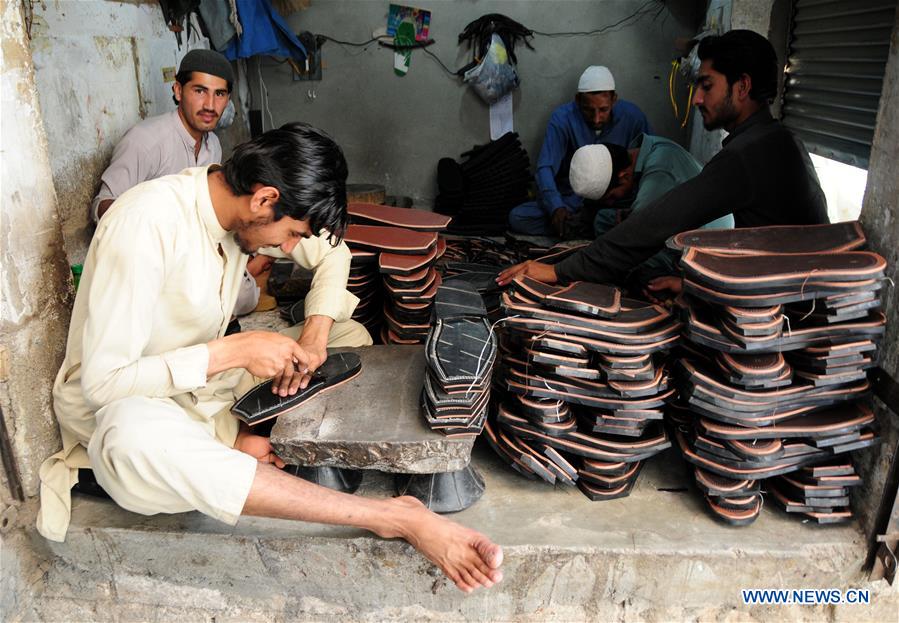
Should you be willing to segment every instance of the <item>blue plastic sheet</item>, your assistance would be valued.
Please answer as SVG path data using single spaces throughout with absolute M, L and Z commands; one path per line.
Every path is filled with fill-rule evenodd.
M 288 26 L 282 16 L 275 11 L 268 0 L 237 0 L 236 4 L 238 15 L 243 31 L 241 35 L 234 38 L 222 53 L 230 60 L 258 55 L 267 55 L 292 58 L 299 61 L 305 60 L 307 54 L 305 48 Z

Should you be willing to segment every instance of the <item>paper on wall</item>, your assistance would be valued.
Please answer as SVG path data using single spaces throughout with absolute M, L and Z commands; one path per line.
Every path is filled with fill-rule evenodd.
M 491 140 L 495 140 L 507 133 L 513 131 L 513 105 L 512 94 L 510 91 L 490 106 L 490 132 Z

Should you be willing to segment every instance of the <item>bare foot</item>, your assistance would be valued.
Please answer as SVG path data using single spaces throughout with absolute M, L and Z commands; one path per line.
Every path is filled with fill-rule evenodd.
M 482 534 L 436 514 L 427 509 L 420 501 L 411 497 L 405 496 L 392 499 L 391 503 L 404 506 L 407 516 L 401 527 L 401 536 L 441 569 L 447 577 L 453 581 L 460 590 L 469 593 L 479 587 L 489 588 L 502 580 L 503 574 L 499 568 L 503 560 L 503 553 L 501 547 Z

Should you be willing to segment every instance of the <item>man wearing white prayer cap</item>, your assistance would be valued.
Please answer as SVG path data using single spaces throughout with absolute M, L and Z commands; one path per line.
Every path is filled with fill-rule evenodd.
M 572 221 L 571 217 L 579 212 L 583 199 L 571 189 L 568 179 L 571 158 L 578 148 L 603 142 L 627 147 L 634 139 L 644 133 L 652 134 L 652 129 L 645 115 L 635 104 L 618 98 L 613 74 L 606 66 L 594 65 L 586 68 L 579 78 L 575 99 L 559 107 L 552 113 L 538 159 L 535 176 L 538 193 L 536 200 L 519 205 L 510 212 L 509 225 L 513 232 L 531 235 L 564 235 Z
M 629 150 L 617 145 L 605 143 L 580 147 L 571 159 L 569 179 L 572 190 L 587 201 L 597 202 L 599 208 L 594 223 L 595 236 L 600 237 L 634 212 L 641 211 L 674 188 L 698 175 L 702 168 L 698 161 L 680 145 L 662 137 L 643 134 L 633 141 Z M 655 277 L 678 274 L 676 255 L 663 250 L 632 269 L 626 281 L 642 286 Z M 733 228 L 733 215 L 728 214 L 704 225 L 709 228 Z M 627 210 L 616 209 L 620 201 L 633 198 Z

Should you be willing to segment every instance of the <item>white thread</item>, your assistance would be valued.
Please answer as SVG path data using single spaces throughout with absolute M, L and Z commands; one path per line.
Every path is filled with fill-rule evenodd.
M 479 355 L 474 377 L 472 382 L 466 392 L 466 397 L 470 394 L 472 389 L 477 382 L 481 369 L 481 365 L 486 349 L 491 344 L 491 336 L 498 347 L 498 340 L 495 336 L 495 327 L 501 323 L 513 318 L 521 318 L 517 315 L 515 316 L 505 317 L 498 320 L 491 325 L 488 330 L 488 339 L 484 344 Z
M 806 277 L 803 282 L 800 289 L 800 300 L 804 300 L 804 289 L 806 284 L 813 274 L 819 270 L 817 268 L 811 270 Z
M 815 311 L 817 298 L 813 298 L 812 301 L 812 305 L 809 311 L 799 319 L 800 322 L 804 321 L 807 318 Z

